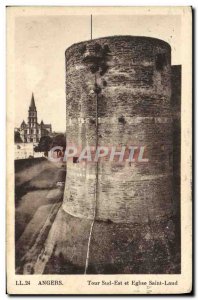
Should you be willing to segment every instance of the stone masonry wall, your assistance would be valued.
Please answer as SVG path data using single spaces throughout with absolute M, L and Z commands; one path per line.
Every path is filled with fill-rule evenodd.
M 172 81 L 171 79 L 172 86 L 171 103 L 173 114 L 173 125 L 174 123 L 173 130 L 173 173 L 174 193 L 174 198 L 175 208 L 178 214 L 179 211 L 180 213 L 180 170 L 181 148 L 181 67 L 180 65 L 176 65 L 171 67 L 172 73 Z
M 148 163 L 132 162 L 117 163 L 106 161 L 99 161 L 99 163 L 77 163 L 70 160 L 67 165 L 67 179 L 65 188 L 64 203 L 63 207 L 65 211 L 75 216 L 86 218 L 95 218 L 99 220 L 108 220 L 120 223 L 136 223 L 167 218 L 173 214 L 172 163 L 173 156 L 172 141 L 172 117 L 170 101 L 171 91 L 171 50 L 169 45 L 163 41 L 157 39 L 142 37 L 120 36 L 99 39 L 72 45 L 66 52 L 66 102 L 67 144 L 74 144 L 83 148 L 87 145 L 94 146 L 101 145 L 106 146 L 110 145 L 117 146 L 145 146 Z

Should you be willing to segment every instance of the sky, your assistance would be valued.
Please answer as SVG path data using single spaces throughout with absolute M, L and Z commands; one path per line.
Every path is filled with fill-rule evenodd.
M 51 123 L 53 131 L 65 131 L 66 123 L 65 74 L 65 50 L 74 43 L 90 39 L 90 15 L 37 15 L 33 15 L 16 17 L 15 22 L 15 107 L 15 126 L 18 128 L 23 120 L 27 121 L 29 106 L 32 92 L 34 93 L 38 116 L 38 123 L 42 120 L 46 123 Z M 172 49 L 172 64 L 180 64 L 180 33 L 181 27 L 179 15 L 167 15 L 163 16 L 155 15 L 150 16 L 146 15 L 142 16 L 134 15 L 93 15 L 93 38 L 116 35 L 121 35 L 148 36 L 161 39 L 169 43 Z

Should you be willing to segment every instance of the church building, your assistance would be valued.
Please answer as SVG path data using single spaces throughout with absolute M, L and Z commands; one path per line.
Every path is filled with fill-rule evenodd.
M 20 128 L 18 128 L 19 133 L 21 138 L 24 143 L 38 143 L 41 137 L 43 136 L 50 135 L 52 132 L 52 128 L 51 124 L 44 124 L 43 120 L 39 125 L 37 118 L 37 111 L 34 98 L 34 94 L 32 92 L 32 96 L 28 112 L 28 120 L 27 124 L 23 119 L 23 123 L 22 121 Z

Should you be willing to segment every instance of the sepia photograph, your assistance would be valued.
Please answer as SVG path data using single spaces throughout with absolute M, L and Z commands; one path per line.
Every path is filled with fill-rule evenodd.
M 8 227 L 8 293 L 13 294 L 54 294 L 122 294 L 177 293 L 190 292 L 192 283 L 191 225 L 192 221 L 191 212 L 191 142 L 191 109 L 192 101 L 191 80 L 192 12 L 190 7 L 133 7 L 128 8 L 114 7 L 109 8 L 73 7 L 7 7 L 7 69 L 10 65 L 8 76 L 8 100 L 7 110 L 9 175 L 7 209 Z M 69 277 L 72 287 L 69 291 Z M 81 282 L 77 287 L 76 278 Z

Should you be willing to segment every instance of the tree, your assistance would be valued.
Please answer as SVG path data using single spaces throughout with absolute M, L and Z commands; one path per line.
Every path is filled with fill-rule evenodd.
M 66 146 L 66 136 L 63 134 L 57 134 L 57 135 L 53 137 L 51 147 L 51 149 L 54 147 L 58 146 L 63 147 L 63 151 L 65 150 Z
M 14 142 L 17 143 L 22 143 L 22 140 L 19 132 L 17 131 L 15 131 L 14 134 Z
M 37 145 L 34 149 L 35 152 L 47 152 L 51 149 L 52 139 L 50 136 L 42 136 L 40 140 L 38 146 Z

